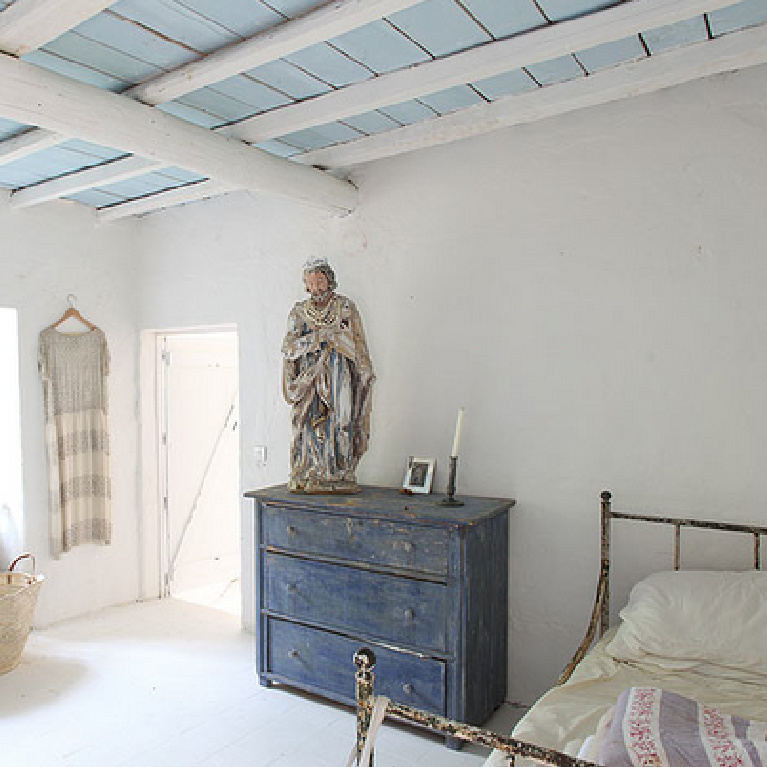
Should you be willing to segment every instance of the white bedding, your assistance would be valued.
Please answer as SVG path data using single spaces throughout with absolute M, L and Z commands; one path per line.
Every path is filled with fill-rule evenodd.
M 724 712 L 767 723 L 767 676 L 754 672 L 758 667 L 750 657 L 741 669 L 721 665 L 716 655 L 723 643 L 738 655 L 751 647 L 767 656 L 767 633 L 750 625 L 755 612 L 764 620 L 767 610 L 754 610 L 753 602 L 744 600 L 741 615 L 727 614 L 732 605 L 732 595 L 719 588 L 714 588 L 707 573 L 700 582 L 691 583 L 690 578 L 697 579 L 696 575 L 662 575 L 665 598 L 658 600 L 654 595 L 648 603 L 646 583 L 638 584 L 622 614 L 628 618 L 619 631 L 608 632 L 591 650 L 577 668 L 568 682 L 545 693 L 511 732 L 514 738 L 588 759 L 592 755 L 588 749 L 581 751 L 584 741 L 595 733 L 602 717 L 615 703 L 621 693 L 629 687 L 657 687 L 718 708 Z M 708 610 L 712 601 L 719 601 L 719 615 L 727 618 L 716 627 L 710 620 L 696 626 L 688 624 L 688 629 L 697 635 L 696 642 L 684 642 L 693 655 L 679 652 L 677 643 L 671 659 L 647 653 L 646 628 L 658 636 L 657 625 L 670 625 L 667 611 L 678 612 L 681 593 L 686 607 L 698 600 L 704 601 Z M 625 634 L 630 628 L 632 639 L 638 639 L 641 651 L 635 657 L 643 660 L 616 660 L 609 652 L 626 647 Z M 485 763 L 485 767 L 498 767 L 505 764 L 506 754 L 495 750 Z M 760 599 L 767 598 L 762 579 L 757 590 Z M 752 589 L 751 576 L 745 576 L 746 588 Z M 673 643 L 680 633 L 665 634 Z M 631 620 L 641 613 L 642 622 Z
M 595 733 L 600 719 L 615 702 L 624 689 L 634 686 L 656 686 L 715 706 L 733 714 L 761 721 L 767 721 L 767 683 L 762 685 L 720 678 L 715 679 L 697 672 L 667 670 L 656 665 L 616 661 L 605 653 L 605 646 L 614 635 L 611 631 L 594 647 L 580 664 L 568 682 L 545 693 L 519 722 L 512 732 L 514 738 L 577 756 L 586 738 Z M 505 765 L 505 753 L 494 750 L 485 763 L 485 767 Z

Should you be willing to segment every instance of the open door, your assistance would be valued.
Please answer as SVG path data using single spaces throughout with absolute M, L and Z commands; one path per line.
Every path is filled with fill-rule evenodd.
M 160 423 L 159 446 L 162 502 L 161 517 L 161 566 L 163 574 L 163 596 L 173 596 L 239 613 L 240 555 L 239 404 L 237 335 L 233 332 L 206 332 L 202 333 L 171 333 L 157 336 L 160 347 Z

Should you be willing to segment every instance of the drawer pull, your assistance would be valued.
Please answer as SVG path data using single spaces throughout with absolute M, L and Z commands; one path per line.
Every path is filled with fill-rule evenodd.
M 404 612 L 406 619 L 411 620 L 415 619 L 415 611 L 411 608 L 407 608 Z
M 405 694 L 409 696 L 413 694 L 414 690 L 414 686 L 410 683 L 406 683 L 402 685 L 402 689 Z
M 288 583 L 286 587 L 287 591 L 287 592 L 292 594 L 297 593 L 298 589 L 298 587 L 296 583 Z
M 289 536 L 296 536 L 298 532 L 297 528 L 293 525 L 288 525 L 287 528 L 287 532 Z
M 298 659 L 300 656 L 300 652 L 296 649 L 290 649 L 287 654 L 290 659 Z
M 412 553 L 414 549 L 414 545 L 413 543 L 409 541 L 405 541 L 403 544 L 403 548 L 405 552 L 410 553 Z

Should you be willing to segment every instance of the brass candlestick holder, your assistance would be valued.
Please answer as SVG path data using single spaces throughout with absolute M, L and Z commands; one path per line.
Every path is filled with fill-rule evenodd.
M 454 497 L 455 491 L 455 486 L 457 462 L 457 456 L 450 456 L 449 461 L 450 462 L 447 489 L 447 496 L 439 501 L 439 505 L 450 506 L 460 506 L 464 505 L 464 501 L 458 500 Z

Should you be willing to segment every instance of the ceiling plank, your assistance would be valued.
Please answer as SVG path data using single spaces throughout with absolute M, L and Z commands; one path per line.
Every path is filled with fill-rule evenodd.
M 117 182 L 144 175 L 167 165 L 162 162 L 149 160 L 131 155 L 125 158 L 102 164 L 46 181 L 12 192 L 10 202 L 10 208 L 23 208 L 74 194 L 87 189 Z
M 113 4 L 114 0 L 17 0 L 0 13 L 0 51 L 18 56 L 41 47 L 52 40 Z
M 767 63 L 767 24 L 758 27 L 661 53 L 652 57 L 598 72 L 592 75 L 517 95 L 509 96 L 492 103 L 476 105 L 455 113 L 336 146 L 309 152 L 294 158 L 300 162 L 327 168 L 343 168 L 490 132 L 500 128 L 532 122 L 583 108 L 652 92 L 700 78 L 747 67 Z
M 124 93 L 143 102 L 155 105 L 166 102 L 210 84 L 217 82 L 337 36 L 394 13 L 417 4 L 423 0 L 336 0 L 294 19 L 265 30 L 243 41 L 230 45 L 172 71 L 158 76 L 131 88 Z
M 131 99 L 78 82 L 5 55 L 0 55 L 0 114 L 25 124 L 35 124 L 52 131 L 187 169 L 204 176 L 257 192 L 285 196 L 330 209 L 348 211 L 357 205 L 358 191 L 349 183 L 309 167 L 296 164 L 216 134 Z
M 116 220 L 122 218 L 140 215 L 199 200 L 222 195 L 238 189 L 226 183 L 208 180 L 168 190 L 134 200 L 124 202 L 100 209 L 97 214 L 98 220 L 103 222 Z
M 223 133 L 255 144 L 296 131 L 336 121 L 455 86 L 482 79 L 617 40 L 667 24 L 685 20 L 695 15 L 731 5 L 733 0 L 633 0 L 596 13 L 536 29 L 526 33 L 402 69 L 300 102 L 251 117 L 222 129 Z

